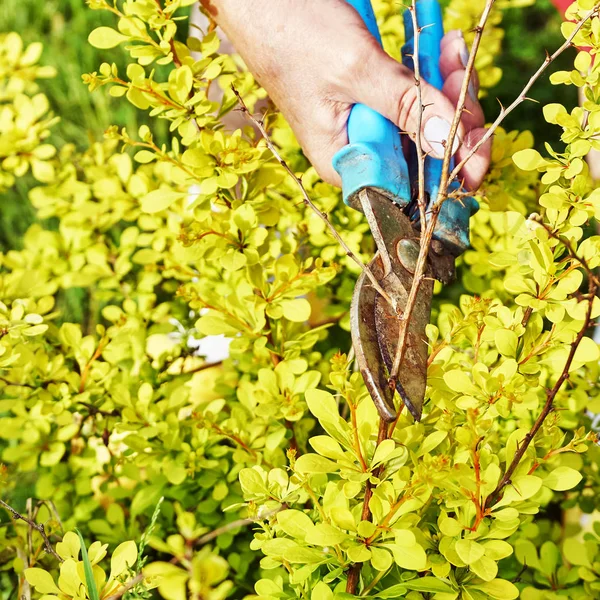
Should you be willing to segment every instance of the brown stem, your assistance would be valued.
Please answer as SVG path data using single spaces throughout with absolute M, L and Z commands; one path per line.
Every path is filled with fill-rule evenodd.
M 239 519 L 226 524 L 196 539 L 194 543 L 198 546 L 204 545 L 210 542 L 219 536 L 232 530 L 250 525 L 259 521 L 265 521 L 287 507 L 284 503 L 282 506 L 274 510 L 270 511 L 260 518 L 249 518 Z
M 223 365 L 223 361 L 222 361 L 208 362 L 203 364 L 186 371 L 181 374 L 185 375 L 192 374 L 215 367 Z
M 460 170 L 455 168 L 450 174 L 450 164 L 453 154 L 453 148 L 457 133 L 465 106 L 469 86 L 474 69 L 476 58 L 485 27 L 495 0 L 487 0 L 486 4 L 482 13 L 478 24 L 475 29 L 475 35 L 467 64 L 456 109 L 445 149 L 438 198 L 435 199 L 435 205 L 441 204 L 447 197 L 449 183 L 456 177 Z
M 416 149 L 417 158 L 418 180 L 418 194 L 417 198 L 422 232 L 423 237 L 426 220 L 425 176 L 425 159 L 422 147 L 421 131 L 424 108 L 423 104 L 419 58 L 419 45 L 421 30 L 417 23 L 416 8 L 416 0 L 412 0 L 411 6 L 409 8 L 413 25 L 414 37 L 414 44 L 413 59 L 415 84 L 417 93 L 417 127 L 414 141 Z
M 405 492 L 403 496 L 396 502 L 391 506 L 390 510 L 384 519 L 381 524 L 378 525 L 377 529 L 366 541 L 367 546 L 371 545 L 383 531 L 387 529 L 391 521 L 400 507 L 407 501 L 412 497 L 406 492 Z
M 310 208 L 326 225 L 331 234 L 344 250 L 347 256 L 357 264 L 366 274 L 369 278 L 373 286 L 377 291 L 389 304 L 393 306 L 393 302 L 387 293 L 383 289 L 371 271 L 354 253 L 339 234 L 331 222 L 328 215 L 319 209 L 312 201 L 301 180 L 292 170 L 286 162 L 281 156 L 272 141 L 262 122 L 255 118 L 250 112 L 238 91 L 232 86 L 233 92 L 237 98 L 242 112 L 249 118 L 261 134 L 267 146 L 275 158 L 294 181 L 298 187 L 302 195 L 304 204 Z
M 509 114 L 527 98 L 526 94 L 541 75 L 554 60 L 571 45 L 572 41 L 585 22 L 597 13 L 600 9 L 596 7 L 590 10 L 578 24 L 567 40 L 551 56 L 547 56 L 544 62 L 529 80 L 513 103 L 507 108 L 502 107 L 499 115 L 479 142 L 474 146 L 466 157 L 455 166 L 451 173 L 449 171 L 452 149 L 464 107 L 469 83 L 485 24 L 495 0 L 488 0 L 476 29 L 476 33 L 466 70 L 457 107 L 446 146 L 438 197 L 432 206 L 430 220 L 421 241 L 421 247 L 411 288 L 404 312 L 400 320 L 399 342 L 390 375 L 390 385 L 394 385 L 405 353 L 408 323 L 412 314 L 421 282 L 423 279 L 429 250 L 433 233 L 441 205 L 448 197 L 448 186 L 458 175 L 466 163 L 493 134 L 497 128 Z
M 473 526 L 469 529 L 475 532 L 486 515 L 485 506 L 485 502 L 482 504 L 481 491 L 481 486 L 482 482 L 481 477 L 481 467 L 479 451 L 479 445 L 484 438 L 482 435 L 476 442 L 473 449 L 473 464 L 475 476 L 476 490 L 474 494 L 472 494 L 472 498 L 476 511 L 476 517 Z
M 564 367 L 558 379 L 552 388 L 547 391 L 545 404 L 542 410 L 531 429 L 526 435 L 519 446 L 512 460 L 505 473 L 494 492 L 488 497 L 485 507 L 486 509 L 492 506 L 497 500 L 505 486 L 510 483 L 513 474 L 532 441 L 544 422 L 548 415 L 552 412 L 555 398 L 560 389 L 569 376 L 569 370 L 575 355 L 576 351 L 588 328 L 591 320 L 591 315 L 593 304 L 593 299 L 596 295 L 597 287 L 595 281 L 591 279 L 590 281 L 588 305 L 584 324 L 572 344 Z
M 178 56 L 173 39 L 171 39 L 170 42 L 170 49 L 173 56 L 173 60 L 174 64 L 178 67 L 179 67 L 183 66 Z
M 29 520 L 28 537 L 28 544 L 29 560 L 28 564 L 31 568 L 34 564 L 32 559 L 33 547 L 33 528 L 31 524 L 34 520 L 37 513 L 37 510 L 35 516 L 33 512 L 33 507 L 32 498 L 28 498 L 26 502 L 26 506 L 27 514 Z
M 508 108 L 502 107 L 498 116 L 489 128 L 486 133 L 473 147 L 464 159 L 457 164 L 450 175 L 449 182 L 454 179 L 465 165 L 480 148 L 489 140 L 496 130 L 506 117 L 510 113 L 523 102 L 527 99 L 526 95 L 531 88 L 553 61 L 568 48 L 571 46 L 574 38 L 583 26 L 589 19 L 598 14 L 600 8 L 594 7 L 582 18 L 566 40 L 552 55 L 548 55 L 542 64 L 526 84 L 519 95 Z
M 388 438 L 392 438 L 394 432 L 396 428 L 400 418 L 405 405 L 403 401 L 401 399 L 397 410 L 397 415 L 395 419 L 390 425 L 388 431 Z
M 351 402 L 347 402 L 349 407 L 351 415 L 351 419 L 355 450 L 361 466 L 363 472 L 368 472 L 368 467 L 365 459 L 363 455 L 358 434 L 358 427 L 356 415 L 356 407 Z
M 141 582 L 144 578 L 143 573 L 139 573 L 126 583 L 116 592 L 107 597 L 105 600 L 119 600 L 122 596 L 133 588 Z
M 0 499 L 0 506 L 4 507 L 14 518 L 26 522 L 29 526 L 40 534 L 43 540 L 47 552 L 55 557 L 60 563 L 64 562 L 64 560 L 54 549 L 45 531 L 45 528 L 43 524 L 39 524 L 21 514 L 5 502 Z
M 399 337 L 396 351 L 389 378 L 390 386 L 394 388 L 406 349 L 408 327 L 424 275 L 429 251 L 436 223 L 442 203 L 448 198 L 448 184 L 454 178 L 450 178 L 449 169 L 452 154 L 452 150 L 465 105 L 469 85 L 478 49 L 489 14 L 495 0 L 487 0 L 485 7 L 479 22 L 463 80 L 461 90 L 445 150 L 438 196 L 433 203 L 430 212 L 430 221 L 421 223 L 421 237 L 420 250 L 411 287 L 403 313 L 400 318 Z
M 90 369 L 92 365 L 100 356 L 103 350 L 107 340 L 102 339 L 99 343 L 93 355 L 83 368 L 81 375 L 79 390 L 79 393 L 83 393 L 89 373 Z
M 549 236 L 561 243 L 567 250 L 571 259 L 579 263 L 586 272 L 589 278 L 594 280 L 596 286 L 598 286 L 598 281 L 594 272 L 587 262 L 586 259 L 577 255 L 571 244 L 570 240 L 567 238 L 560 237 L 550 226 L 540 220 L 536 219 L 535 222 L 545 229 Z
M 523 327 L 527 327 L 530 318 L 533 311 L 533 307 L 527 307 L 524 314 L 521 324 Z
M 348 576 L 346 588 L 346 593 L 355 594 L 359 581 L 362 563 L 353 563 L 348 572 Z M 365 521 L 370 519 L 371 515 L 369 504 L 371 498 L 373 494 L 373 484 L 370 478 L 366 485 L 362 509 L 361 520 Z M 376 446 L 377 447 L 386 439 L 388 439 L 388 424 L 380 418 L 378 436 Z M 380 465 L 374 474 L 374 477 L 379 477 L 384 465 Z

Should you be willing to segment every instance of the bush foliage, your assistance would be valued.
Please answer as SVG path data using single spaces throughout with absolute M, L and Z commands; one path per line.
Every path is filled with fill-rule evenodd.
M 112 12 L 115 24 L 90 31 L 89 43 L 109 54 L 119 45 L 129 56 L 125 71 L 106 61 L 83 79 L 92 92 L 112 95 L 170 126 L 170 143 L 156 144 L 151 126 L 134 131 L 112 128 L 85 152 L 47 142 L 54 123 L 42 86 L 53 70 L 38 65 L 41 45 L 24 46 L 17 32 L 0 36 L 0 187 L 7 189 L 29 173 L 38 181 L 29 196 L 39 220 L 24 236 L 23 247 L 2 254 L 0 278 L 0 434 L 2 499 L 18 510 L 0 530 L 0 597 L 93 600 L 124 597 L 211 600 L 229 597 L 345 599 L 349 568 L 362 565 L 357 593 L 364 597 L 450 600 L 600 598 L 600 520 L 583 532 L 568 514 L 594 512 L 600 502 L 599 450 L 588 413 L 598 411 L 598 345 L 583 333 L 600 311 L 595 295 L 600 241 L 590 224 L 600 215 L 600 198 L 583 157 L 600 143 L 600 67 L 590 59 L 600 47 L 600 18 L 594 12 L 573 40 L 580 48 L 573 70 L 553 73 L 553 83 L 584 88 L 584 107 L 543 106 L 552 139 L 542 157 L 528 132 L 497 131 L 490 172 L 478 198 L 481 208 L 472 221 L 472 247 L 459 262 L 460 282 L 438 291 L 429 334 L 429 398 L 420 424 L 403 411 L 386 441 L 377 444 L 379 420 L 352 358 L 348 309 L 358 269 L 304 201 L 302 192 L 251 127 L 229 133 L 222 121 L 238 104 L 232 85 L 250 108 L 265 95 L 236 57 L 220 54 L 217 34 L 193 29 L 186 43 L 178 41 L 188 25 L 180 16 L 192 0 L 88 0 L 89 9 Z M 353 252 L 367 262 L 375 249 L 364 218 L 343 205 L 339 191 L 318 179 L 281 116 L 269 110 L 264 122 L 286 162 Z M 478 61 L 483 87 L 494 85 L 502 75 L 494 63 L 502 37 L 502 8 L 493 8 Z M 468 41 L 485 2 L 452 0 L 446 8 L 447 27 L 462 27 Z M 402 29 L 396 1 L 376 2 L 386 47 L 397 54 Z M 207 362 L 204 342 L 213 335 L 229 339 L 229 355 L 221 361 Z M 60 309 L 73 293 L 86 308 L 77 322 Z M 569 16 L 581 19 L 593 6 L 589 0 L 578 0 Z M 562 27 L 566 38 L 576 25 Z

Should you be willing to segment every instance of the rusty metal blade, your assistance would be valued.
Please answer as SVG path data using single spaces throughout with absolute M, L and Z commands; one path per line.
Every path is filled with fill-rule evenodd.
M 399 343 L 400 317 L 413 282 L 413 266 L 406 259 L 406 253 L 399 252 L 401 242 L 418 246 L 419 234 L 413 227 L 409 217 L 385 197 L 373 190 L 363 190 L 359 196 L 379 251 L 378 271 L 375 276 L 388 295 L 397 303 L 394 308 L 373 289 L 365 302 L 359 298 L 361 305 L 357 311 L 363 321 L 375 326 L 375 332 L 371 331 L 370 337 L 376 336 L 380 363 L 373 368 L 388 375 L 392 367 Z M 430 318 L 433 283 L 429 266 L 421 283 L 416 303 L 411 316 L 406 341 L 406 347 L 396 382 L 396 388 L 416 421 L 421 418 L 427 380 L 427 361 L 428 349 L 425 331 Z
M 406 338 L 406 348 L 396 382 L 396 388 L 411 414 L 417 422 L 421 418 L 427 380 L 427 368 L 428 348 L 426 338 L 425 329 L 430 320 L 432 281 L 423 281 L 420 287 L 415 307 L 410 320 Z M 377 295 L 375 306 L 375 324 L 381 353 L 387 372 L 391 371 L 397 350 L 400 331 L 400 322 L 390 306 L 381 296 Z
M 376 300 L 381 297 L 371 284 L 364 271 L 358 279 L 354 290 L 351 307 L 351 328 L 352 338 L 358 365 L 368 390 L 381 418 L 388 422 L 393 421 L 397 415 L 393 400 L 394 392 L 388 385 L 388 372 L 384 361 L 382 360 L 375 315 Z M 383 274 L 383 266 L 380 258 L 377 254 L 368 266 L 379 281 Z

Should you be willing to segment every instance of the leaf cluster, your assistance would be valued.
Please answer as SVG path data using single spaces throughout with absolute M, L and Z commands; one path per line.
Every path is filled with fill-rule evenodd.
M 80 153 L 70 144 L 57 149 L 44 142 L 54 121 L 34 80 L 52 74 L 37 65 L 39 47 L 23 48 L 17 33 L 0 37 L 0 172 L 4 187 L 30 170 L 37 181 L 29 196 L 41 222 L 28 230 L 22 249 L 3 253 L 0 268 L 0 442 L 3 494 L 21 509 L 25 497 L 40 500 L 34 516 L 45 528 L 64 562 L 59 565 L 43 552 L 43 540 L 22 521 L 0 529 L 1 582 L 21 593 L 28 585 L 48 600 L 107 599 L 140 576 L 144 579 L 126 592 L 132 597 L 195 598 L 347 598 L 348 571 L 362 564 L 358 591 L 363 597 L 449 600 L 591 598 L 597 596 L 600 556 L 597 527 L 581 535 L 577 527 L 558 528 L 552 510 L 594 512 L 599 502 L 598 448 L 586 411 L 598 411 L 598 345 L 583 333 L 600 312 L 595 293 L 600 241 L 587 226 L 599 214 L 599 200 L 583 156 L 597 145 L 597 74 L 589 58 L 578 56 L 574 71 L 553 79 L 583 87 L 587 101 L 580 110 L 549 104 L 543 113 L 562 138 L 543 156 L 535 151 L 530 133 L 497 131 L 491 169 L 478 198 L 481 208 L 473 220 L 472 247 L 460 261 L 460 283 L 438 291 L 428 337 L 430 347 L 427 401 L 423 421 L 416 424 L 404 410 L 381 439 L 377 414 L 351 359 L 348 310 L 358 268 L 328 232 L 325 221 L 305 204 L 302 192 L 251 127 L 228 132 L 227 115 L 237 107 L 232 84 L 250 108 L 266 95 L 235 57 L 220 54 L 217 35 L 193 31 L 184 44 L 174 34 L 185 24 L 182 0 L 90 0 L 90 9 L 112 12 L 116 25 L 94 29 L 89 42 L 106 51 L 121 45 L 131 58 L 124 73 L 108 61 L 83 78 L 93 92 L 110 94 L 169 124 L 170 142 L 157 144 L 151 128 L 107 130 L 106 138 Z M 280 114 L 268 113 L 263 121 L 282 156 L 355 255 L 367 262 L 375 249 L 363 216 L 343 205 L 339 191 L 319 180 Z M 499 76 L 492 63 L 501 39 L 501 10 L 494 10 L 480 68 L 490 86 Z M 386 44 L 399 48 L 397 4 L 379 1 L 377 7 Z M 445 19 L 469 29 L 482 4 L 451 1 Z M 78 321 L 56 308 L 68 290 L 85 294 L 85 318 Z M 589 55 L 600 47 L 596 14 L 576 39 Z M 206 343 L 212 339 L 229 344 L 224 359 L 206 358 Z M 575 18 L 590 9 L 584 0 L 571 9 Z M 76 527 L 92 542 L 85 554 Z

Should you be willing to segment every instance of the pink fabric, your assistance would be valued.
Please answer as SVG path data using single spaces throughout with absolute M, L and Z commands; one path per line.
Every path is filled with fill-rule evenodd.
M 558 9 L 560 13 L 564 15 L 565 12 L 572 2 L 572 0 L 551 0 L 553 5 Z
M 551 0 L 552 4 L 556 7 L 563 17 L 566 11 L 569 7 L 572 4 L 573 0 Z M 578 47 L 577 49 L 580 51 L 588 51 L 591 49 L 588 47 Z M 594 64 L 596 56 L 592 54 L 592 64 Z

